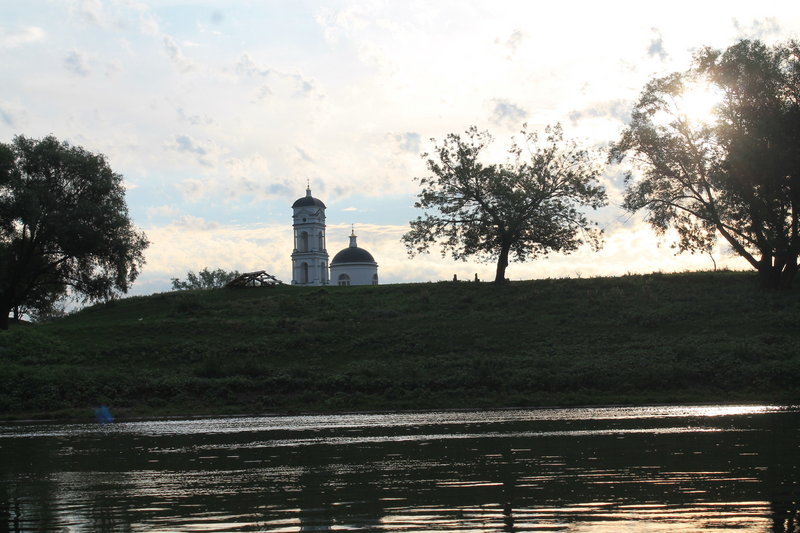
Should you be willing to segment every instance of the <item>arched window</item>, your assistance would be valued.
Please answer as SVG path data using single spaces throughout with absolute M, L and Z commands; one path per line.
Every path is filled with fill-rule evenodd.
M 372 278 L 372 284 L 374 285 L 378 285 L 378 275 L 379 274 L 375 273 Z
M 308 263 L 303 262 L 301 266 L 301 283 L 306 285 L 309 281 L 309 267 Z
M 299 251 L 304 252 L 308 252 L 309 250 L 309 237 L 307 232 L 303 231 L 300 235 Z
M 338 280 L 338 285 L 341 286 L 350 286 L 350 278 L 346 273 L 345 275 L 344 273 L 339 275 Z
M 325 248 L 324 236 L 324 232 L 321 231 L 319 234 L 319 238 L 318 249 L 320 250 L 324 250 Z

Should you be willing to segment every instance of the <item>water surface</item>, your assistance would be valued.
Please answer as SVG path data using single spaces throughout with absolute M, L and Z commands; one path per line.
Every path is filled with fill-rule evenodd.
M 318 416 L 229 418 L 93 424 L 20 423 L 0 425 L 0 531 L 317 531 L 338 530 L 401 531 L 523 531 L 615 532 L 622 531 L 731 531 L 798 532 L 798 502 L 800 498 L 800 410 L 792 407 L 762 406 L 703 407 L 671 407 L 509 410 Z

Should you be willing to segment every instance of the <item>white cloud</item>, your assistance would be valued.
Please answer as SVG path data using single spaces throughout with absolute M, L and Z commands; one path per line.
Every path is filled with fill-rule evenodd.
M 79 76 L 87 76 L 90 72 L 86 56 L 82 53 L 76 50 L 72 50 L 66 54 L 64 61 L 64 65 L 67 70 Z
M 16 48 L 28 44 L 44 40 L 46 35 L 45 30 L 37 26 L 30 26 L 17 30 L 6 30 L 0 26 L 0 48 Z
M 521 126 L 528 114 L 522 107 L 507 100 L 503 99 L 493 99 L 491 103 L 493 107 L 491 117 L 491 121 L 496 124 L 512 128 Z
M 781 32 L 781 27 L 778 18 L 774 17 L 767 17 L 754 19 L 748 22 L 742 22 L 734 17 L 733 23 L 741 38 L 746 39 L 760 39 L 764 40 L 773 37 Z
M 105 12 L 103 3 L 99 0 L 73 0 L 70 2 L 73 13 L 86 22 L 90 24 L 101 26 L 107 24 L 107 17 Z
M 151 207 L 147 209 L 147 214 L 148 218 L 159 217 L 173 217 L 179 214 L 181 212 L 176 207 L 169 205 L 162 205 L 160 206 Z
M 18 128 L 21 124 L 26 113 L 16 105 L 12 103 L 0 100 L 0 124 L 4 124 L 12 129 Z
M 171 225 L 144 228 L 151 243 L 147 251 L 147 261 L 140 282 L 155 278 L 165 280 L 171 277 L 179 277 L 189 270 L 199 270 L 205 267 L 244 271 L 265 270 L 286 282 L 291 282 L 291 259 L 292 236 L 291 227 L 269 225 L 235 226 L 209 222 L 197 217 L 186 216 Z M 163 286 L 160 290 L 167 290 L 169 286 Z
M 656 27 L 652 29 L 654 35 L 650 42 L 647 52 L 649 56 L 653 57 L 657 57 L 662 61 L 666 60 L 669 56 L 664 47 L 663 40 L 661 33 Z
M 184 55 L 182 50 L 174 38 L 168 35 L 163 35 L 162 38 L 163 47 L 167 55 L 172 62 L 178 69 L 180 71 L 185 73 L 194 70 L 196 67 L 195 63 L 189 59 Z
M 141 32 L 146 35 L 153 36 L 157 36 L 161 34 L 160 24 L 156 18 L 152 14 L 147 12 L 140 13 L 139 23 L 139 27 Z

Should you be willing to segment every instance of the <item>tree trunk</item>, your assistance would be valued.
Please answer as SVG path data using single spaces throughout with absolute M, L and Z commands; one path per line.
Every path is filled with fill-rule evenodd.
M 758 270 L 761 288 L 775 290 L 788 290 L 791 286 L 794 278 L 798 270 L 797 261 L 796 259 L 785 264 L 779 264 L 775 265 L 770 261 L 762 261 L 759 265 Z
M 508 265 L 508 259 L 510 248 L 510 244 L 503 244 L 498 258 L 496 270 L 496 276 L 494 282 L 497 284 L 505 283 L 506 280 L 505 275 L 505 271 Z
M 798 271 L 798 265 L 796 257 L 793 261 L 788 263 L 781 274 L 781 288 L 785 289 L 789 289 L 791 286 L 794 278 Z

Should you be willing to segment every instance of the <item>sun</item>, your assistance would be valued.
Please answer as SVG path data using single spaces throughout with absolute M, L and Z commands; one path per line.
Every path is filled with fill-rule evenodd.
M 681 93 L 676 98 L 676 106 L 682 118 L 692 123 L 699 125 L 707 125 L 717 121 L 716 110 L 722 99 L 722 95 L 719 90 L 707 84 L 695 83 L 686 85 Z

